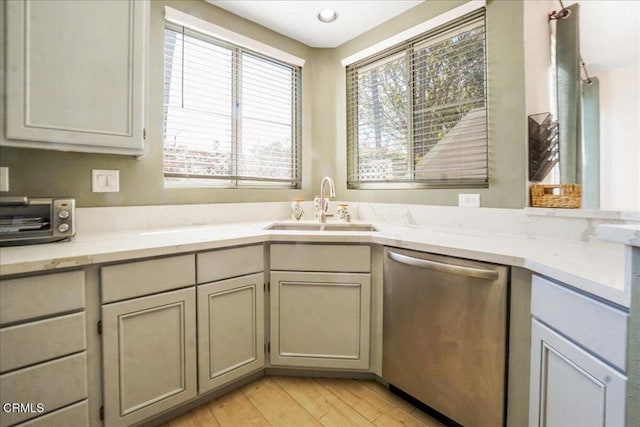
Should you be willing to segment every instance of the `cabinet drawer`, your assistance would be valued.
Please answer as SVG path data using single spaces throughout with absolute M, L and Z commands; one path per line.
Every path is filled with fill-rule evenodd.
M 81 309 L 85 307 L 84 274 L 83 270 L 70 272 L 52 274 L 9 280 L 1 280 L 0 285 L 0 325 L 6 324 L 68 312 Z
M 264 269 L 264 252 L 262 244 L 252 246 L 219 250 L 201 253 L 197 254 L 197 283 L 205 283 L 255 273 L 261 273 Z
M 618 309 L 550 281 L 538 276 L 533 276 L 531 310 L 533 315 L 546 323 L 556 330 L 578 343 L 624 371 L 626 370 L 626 343 L 628 314 Z
M 86 349 L 85 330 L 85 316 L 83 312 L 69 315 L 48 319 L 0 329 L 0 348 L 2 348 L 2 356 L 0 360 L 0 373 L 81 351 Z
M 88 410 L 87 400 L 74 404 L 42 416 L 17 425 L 16 427 L 85 427 L 89 425 Z
M 175 289 L 195 284 L 195 258 L 193 254 L 185 255 L 114 265 L 101 268 L 101 284 L 102 302 L 105 303 L 147 295 Z
M 365 245 L 320 245 L 298 244 L 272 244 L 270 250 L 271 270 L 300 271 L 325 272 L 370 272 L 370 247 Z
M 87 385 L 86 352 L 74 355 L 0 375 L 0 393 L 3 402 L 42 403 L 44 407 L 44 413 L 50 412 L 67 405 L 85 399 L 87 395 Z M 32 418 L 38 414 L 28 413 L 9 412 L 3 413 L 0 422 L 0 427 L 8 426 Z

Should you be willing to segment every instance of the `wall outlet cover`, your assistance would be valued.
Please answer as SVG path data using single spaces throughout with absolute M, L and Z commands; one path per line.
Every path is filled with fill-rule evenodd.
M 92 192 L 119 192 L 119 170 L 102 170 L 92 169 Z
M 0 167 L 0 191 L 3 192 L 8 192 L 9 190 L 9 167 Z
M 463 207 L 480 207 L 480 194 L 459 194 L 458 197 L 458 206 Z

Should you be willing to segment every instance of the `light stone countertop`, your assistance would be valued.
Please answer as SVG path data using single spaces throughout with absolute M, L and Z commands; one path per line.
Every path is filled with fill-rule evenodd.
M 625 245 L 618 243 L 599 241 L 586 242 L 524 236 L 480 231 L 373 223 L 378 232 L 288 231 L 264 230 L 272 221 L 142 230 L 93 233 L 78 233 L 73 241 L 25 246 L 0 248 L 0 276 L 37 272 L 111 262 L 265 242 L 312 242 L 363 243 L 379 244 L 526 268 L 536 273 L 546 276 L 624 307 L 630 307 L 630 288 L 625 283 Z
M 597 226 L 597 237 L 603 240 L 620 243 L 631 246 L 640 247 L 640 224 L 612 225 L 605 224 Z

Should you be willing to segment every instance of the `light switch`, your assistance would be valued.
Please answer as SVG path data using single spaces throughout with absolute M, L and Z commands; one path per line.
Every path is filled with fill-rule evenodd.
M 459 194 L 458 197 L 458 206 L 463 207 L 480 207 L 480 194 Z
M 92 192 L 119 192 L 119 170 L 100 170 L 92 169 Z
M 9 167 L 0 167 L 0 191 L 5 192 L 9 191 Z

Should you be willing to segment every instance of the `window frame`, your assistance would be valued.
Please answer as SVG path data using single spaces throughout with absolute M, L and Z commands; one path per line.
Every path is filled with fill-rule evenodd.
M 181 33 L 185 38 L 185 31 L 189 32 L 188 36 L 197 38 L 201 41 L 230 50 L 233 58 L 230 71 L 232 84 L 232 104 L 240 105 L 242 86 L 242 58 L 244 54 L 281 66 L 290 68 L 292 73 L 291 84 L 291 153 L 290 160 L 286 165 L 290 167 L 292 174 L 291 179 L 273 178 L 269 177 L 243 176 L 237 173 L 240 167 L 241 156 L 238 155 L 241 138 L 243 119 L 239 112 L 242 108 L 229 107 L 229 114 L 232 119 L 232 131 L 230 143 L 231 167 L 232 175 L 204 175 L 188 173 L 174 173 L 165 171 L 165 153 L 167 113 L 170 104 L 165 104 L 166 92 L 166 80 L 163 86 L 163 136 L 162 140 L 163 148 L 162 165 L 164 188 L 210 188 L 233 189 L 245 188 L 268 189 L 301 189 L 302 183 L 302 65 L 294 64 L 284 59 L 274 57 L 195 28 L 165 19 L 163 29 L 165 35 L 167 30 Z M 166 57 L 163 52 L 163 71 L 166 67 Z M 163 41 L 163 48 L 166 48 L 166 37 Z
M 347 142 L 346 146 L 347 172 L 347 189 L 422 189 L 489 188 L 490 175 L 489 164 L 489 129 L 488 58 L 486 28 L 486 7 L 478 9 L 389 47 L 381 51 L 347 65 L 345 69 L 346 81 Z M 414 47 L 423 43 L 438 39 L 445 32 L 470 25 L 477 20 L 482 20 L 483 33 L 484 89 L 485 126 L 486 132 L 485 144 L 486 148 L 486 178 L 482 181 L 475 179 L 468 180 L 462 179 L 454 179 L 437 181 L 415 180 L 415 173 L 416 168 L 413 161 L 407 162 L 411 167 L 409 171 L 412 175 L 411 180 L 369 181 L 351 180 L 360 165 L 358 152 L 360 145 L 357 140 L 358 134 L 358 72 L 375 64 L 403 53 L 407 62 L 407 76 L 411 76 L 407 82 L 407 103 L 406 107 L 409 111 L 407 118 L 408 125 L 407 130 L 408 139 L 407 143 L 408 159 L 414 155 L 414 120 L 416 116 L 416 108 L 414 96 L 415 68 Z M 357 67 L 357 72 L 351 71 Z

